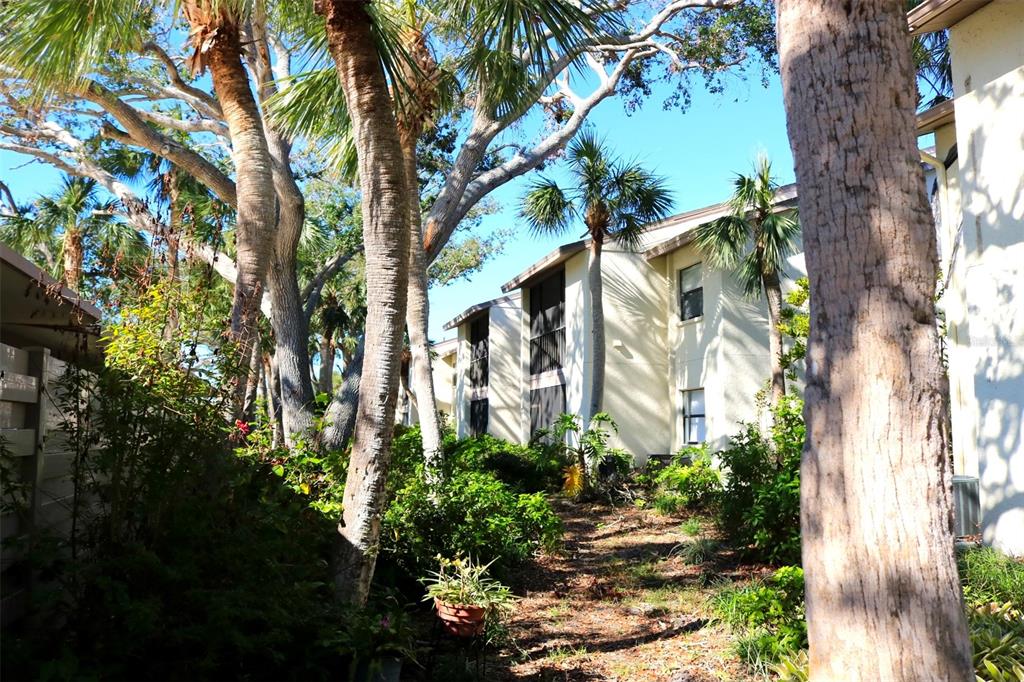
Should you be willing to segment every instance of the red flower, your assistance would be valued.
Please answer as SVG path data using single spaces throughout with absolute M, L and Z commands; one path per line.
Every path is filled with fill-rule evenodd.
M 248 423 L 239 419 L 235 421 L 235 425 L 238 430 L 243 436 L 247 436 L 250 432 L 250 427 Z

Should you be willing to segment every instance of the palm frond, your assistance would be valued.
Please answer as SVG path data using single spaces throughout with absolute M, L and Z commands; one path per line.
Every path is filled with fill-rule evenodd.
M 755 298 L 760 295 L 762 288 L 762 280 L 763 268 L 762 264 L 758 259 L 756 251 L 751 250 L 743 257 L 735 271 L 735 275 L 743 291 L 744 295 L 751 298 Z
M 21 76 L 33 80 L 33 95 L 41 98 L 77 86 L 81 80 L 113 54 L 139 48 L 152 22 L 153 4 L 138 0 L 12 0 L 0 4 L 0 63 L 14 70 Z
M 740 261 L 751 237 L 751 225 L 744 217 L 733 215 L 728 215 L 701 225 L 694 230 L 694 242 L 698 250 L 707 261 L 714 267 L 724 269 L 733 267 Z
M 786 258 L 796 252 L 797 247 L 796 241 L 800 233 L 800 226 L 794 211 L 770 213 L 763 221 L 760 230 L 759 246 L 762 253 L 762 267 L 766 273 L 771 272 L 783 272 Z
M 565 231 L 571 224 L 576 214 L 576 209 L 571 200 L 555 181 L 546 178 L 542 178 L 532 184 L 522 201 L 520 216 L 526 220 L 532 231 L 539 233 L 557 234 Z
M 669 216 L 673 202 L 673 197 L 664 178 L 651 173 L 637 164 L 620 165 L 614 168 L 609 195 L 607 199 L 611 215 L 611 237 L 633 251 L 640 247 L 643 233 L 648 225 Z

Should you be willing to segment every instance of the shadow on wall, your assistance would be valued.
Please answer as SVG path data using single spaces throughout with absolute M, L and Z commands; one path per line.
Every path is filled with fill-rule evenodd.
M 1005 134 L 1007 127 L 1019 132 L 1019 120 L 1014 124 L 1011 114 L 1000 112 L 1000 106 L 1020 99 L 1022 86 L 1007 81 L 1011 74 L 963 97 L 979 121 L 968 140 L 957 140 L 964 158 L 960 167 L 968 313 L 967 334 L 960 337 L 960 344 L 969 339 L 977 404 L 977 441 L 984 541 L 1011 553 L 1024 555 L 1024 311 L 1024 178 L 1019 171 L 1024 163 L 1024 133 Z M 999 112 L 992 118 L 981 118 L 989 111 Z M 1010 107 L 1018 112 L 1024 109 L 1019 105 Z

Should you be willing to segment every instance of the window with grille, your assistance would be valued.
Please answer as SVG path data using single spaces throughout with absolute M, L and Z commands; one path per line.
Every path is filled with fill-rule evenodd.
M 562 368 L 564 363 L 565 344 L 565 275 L 564 268 L 530 289 L 530 369 L 531 375 Z
M 487 433 L 489 404 L 488 399 L 470 400 L 470 417 L 469 421 L 470 435 L 475 436 Z
M 682 391 L 682 415 L 683 437 L 684 442 L 689 445 L 702 444 L 706 439 L 706 423 L 704 389 L 699 389 Z
M 487 386 L 489 381 L 488 367 L 489 359 L 489 313 L 485 312 L 470 323 L 469 337 L 470 347 L 470 362 L 468 372 L 469 384 L 471 388 L 479 388 Z
M 679 270 L 679 308 L 681 321 L 703 316 L 703 296 L 701 263 Z
M 561 384 L 553 386 L 531 390 L 530 395 L 531 419 L 531 433 L 551 427 L 566 409 L 565 386 Z

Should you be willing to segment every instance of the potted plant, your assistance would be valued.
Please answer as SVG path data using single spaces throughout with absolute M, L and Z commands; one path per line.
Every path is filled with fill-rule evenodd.
M 470 637 L 483 634 L 488 616 L 497 617 L 511 606 L 515 599 L 508 587 L 486 575 L 492 562 L 483 565 L 468 558 L 457 558 L 451 560 L 440 558 L 440 571 L 434 572 L 423 582 L 428 586 L 424 601 L 433 600 L 442 624 L 448 632 L 458 637 Z
M 407 614 L 393 597 L 388 597 L 383 604 L 349 612 L 345 629 L 339 635 L 339 648 L 350 660 L 348 679 L 352 682 L 398 682 L 403 662 L 407 659 L 415 662 L 415 634 Z

